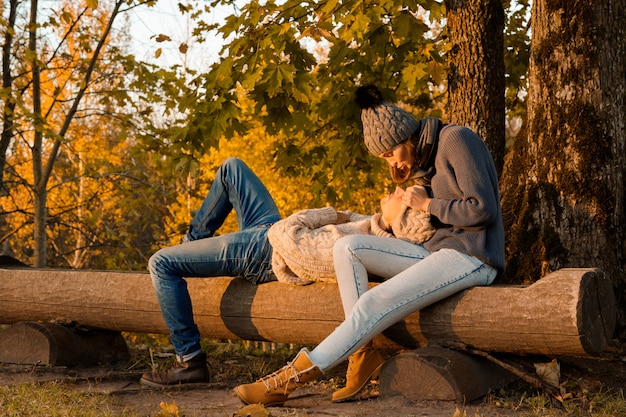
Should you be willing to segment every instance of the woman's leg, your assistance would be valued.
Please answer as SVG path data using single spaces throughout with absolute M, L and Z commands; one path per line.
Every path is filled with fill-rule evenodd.
M 280 218 L 280 213 L 273 199 L 264 185 L 243 161 L 236 158 L 227 158 L 216 172 L 215 179 L 210 187 L 210 191 L 192 220 L 185 240 L 196 240 L 211 237 L 217 231 L 233 208 L 235 209 L 240 230 L 244 230 L 248 228 L 277 222 Z
M 384 279 L 388 279 L 400 273 L 428 256 L 430 252 L 420 246 L 402 240 L 368 235 L 349 235 L 338 240 L 333 247 L 334 265 L 345 315 L 347 318 L 357 301 L 369 288 L 369 275 L 375 275 Z
M 398 239 L 378 238 L 372 240 L 371 236 L 364 236 L 354 235 L 341 239 L 334 245 L 335 259 L 335 266 L 345 317 L 349 317 L 350 313 L 360 297 L 369 289 L 368 271 L 382 278 L 388 279 L 412 266 L 430 254 L 427 250 L 422 247 Z M 332 393 L 332 402 L 341 402 L 354 398 L 379 371 L 384 362 L 383 356 L 375 349 L 371 341 L 366 343 L 348 357 L 348 364 L 345 387 Z M 381 260 L 378 251 L 379 246 L 384 248 L 390 256 Z
M 409 314 L 465 288 L 475 285 L 492 283 L 497 271 L 478 260 L 453 250 L 441 250 L 430 255 L 362 295 L 345 321 L 310 353 L 305 349 L 301 350 L 294 360 L 281 369 L 253 383 L 241 385 L 235 388 L 235 394 L 246 404 L 257 403 L 272 405 L 282 404 L 293 390 L 314 379 L 344 360 L 377 334 Z M 388 257 L 388 240 L 379 240 L 381 253 L 375 254 L 373 245 L 365 245 L 365 251 L 380 258 L 377 262 L 371 260 L 380 273 L 384 272 L 382 259 Z M 352 391 L 346 395 L 332 398 L 341 401 L 352 396 Z M 357 253 L 361 250 L 357 247 L 351 247 L 350 251 Z
M 175 348 L 176 353 L 184 359 L 187 355 L 192 355 L 200 350 L 200 335 L 194 321 L 191 302 L 184 277 L 204 277 L 241 276 L 256 284 L 276 279 L 271 270 L 271 246 L 267 238 L 268 226 L 259 226 L 235 233 L 189 242 L 159 250 L 150 258 L 148 267 L 165 322 L 169 329 L 171 341 Z
M 361 346 L 392 325 L 410 314 L 469 287 L 490 284 L 495 279 L 496 270 L 477 259 L 454 250 L 442 249 L 427 256 L 391 278 L 368 291 L 363 292 L 344 322 L 319 344 L 310 354 L 311 361 L 323 371 L 330 369 L 343 361 Z M 384 265 L 395 259 L 405 263 L 383 242 L 375 238 L 370 245 L 353 246 L 343 255 L 336 253 L 335 263 L 342 263 L 341 257 L 345 256 L 348 263 L 357 262 L 353 254 L 357 254 L 359 259 L 368 259 L 369 265 Z M 342 281 L 351 277 L 337 277 Z

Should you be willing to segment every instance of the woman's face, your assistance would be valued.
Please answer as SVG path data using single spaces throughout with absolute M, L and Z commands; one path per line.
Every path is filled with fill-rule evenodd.
M 414 163 L 414 157 L 409 151 L 407 147 L 401 143 L 396 145 L 392 148 L 378 156 L 383 157 L 389 165 L 402 173 L 408 173 L 411 169 Z
M 402 196 L 405 192 L 401 187 L 396 187 L 395 191 L 384 197 L 380 201 L 382 216 L 383 220 L 386 225 L 390 225 L 394 219 L 398 216 L 402 209 Z

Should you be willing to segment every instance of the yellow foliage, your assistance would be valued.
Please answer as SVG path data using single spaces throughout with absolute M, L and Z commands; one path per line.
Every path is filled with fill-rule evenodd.
M 162 402 L 160 403 L 160 407 L 161 411 L 154 417 L 180 417 L 180 415 L 178 407 L 175 402 L 170 403 Z
M 236 135 L 232 138 L 220 140 L 219 149 L 214 149 L 207 155 L 201 158 L 199 174 L 196 178 L 187 177 L 183 186 L 184 190 L 179 196 L 177 202 L 170 209 L 172 216 L 172 223 L 168 224 L 167 236 L 171 236 L 171 244 L 179 243 L 182 233 L 186 232 L 182 225 L 188 225 L 193 215 L 194 211 L 198 208 L 209 191 L 211 184 L 215 177 L 215 172 L 223 161 L 230 157 L 235 157 L 244 161 L 265 185 L 275 201 L 283 218 L 298 210 L 310 207 L 312 198 L 305 184 L 296 178 L 289 178 L 279 175 L 273 167 L 271 156 L 273 143 L 278 139 L 267 134 L 261 126 L 250 130 L 245 136 Z M 227 219 L 218 234 L 234 232 L 239 229 L 234 211 Z
M 261 404 L 252 404 L 243 407 L 236 412 L 232 417 L 270 417 L 271 413 Z
M 459 410 L 458 406 L 455 410 L 454 414 L 450 417 L 467 417 L 467 414 L 465 410 Z

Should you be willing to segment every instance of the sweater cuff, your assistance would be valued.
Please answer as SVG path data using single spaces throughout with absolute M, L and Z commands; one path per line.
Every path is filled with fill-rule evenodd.
M 381 213 L 375 213 L 371 218 L 371 229 L 373 234 L 377 236 L 393 238 L 395 236 L 394 235 L 385 230 L 380 227 L 379 221 L 382 215 Z

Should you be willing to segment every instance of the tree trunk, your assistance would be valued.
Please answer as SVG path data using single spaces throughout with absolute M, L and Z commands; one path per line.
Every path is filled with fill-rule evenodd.
M 44 125 L 41 107 L 41 85 L 37 46 L 37 18 L 38 0 L 31 0 L 29 50 L 31 55 L 32 91 L 34 127 L 32 152 L 33 156 L 34 206 L 34 266 L 43 268 L 46 264 L 46 250 L 47 238 L 46 234 L 47 216 L 46 208 L 47 204 L 47 191 L 46 187 L 47 181 L 43 173 L 43 131 Z
M 13 36 L 15 28 L 18 0 L 9 0 L 9 15 L 6 24 L 5 33 L 5 37 L 2 49 L 2 87 L 4 91 L 2 99 L 4 101 L 3 106 L 3 123 L 2 132 L 0 136 L 0 196 L 8 194 L 8 190 L 4 183 L 4 172 L 6 168 L 6 154 L 10 143 L 15 133 L 14 120 L 16 101 L 13 95 L 13 77 L 11 72 L 12 62 L 12 57 L 11 50 L 13 42 Z
M 384 346 L 413 348 L 432 344 L 450 347 L 468 345 L 480 350 L 524 354 L 587 356 L 600 354 L 612 339 L 615 322 L 615 305 L 610 281 L 601 271 L 589 269 L 560 270 L 530 286 L 496 286 L 476 287 L 459 293 L 407 317 L 383 332 L 376 343 Z M 58 320 L 111 330 L 148 333 L 168 333 L 148 274 L 106 271 L 0 268 L 0 323 L 11 324 L 25 321 Z M 318 344 L 345 319 L 337 283 L 316 283 L 305 286 L 295 286 L 278 282 L 254 285 L 241 278 L 222 278 L 196 279 L 187 279 L 196 322 L 203 336 L 211 338 L 251 340 L 301 344 Z
M 616 0 L 564 2 L 555 0 L 538 0 L 533 2 L 531 57 L 529 67 L 529 87 L 526 131 L 516 141 L 501 182 L 507 237 L 507 280 L 514 282 L 534 281 L 563 267 L 599 267 L 614 281 L 621 310 L 618 320 L 620 328 L 626 325 L 624 306 L 626 219 L 624 180 L 625 163 L 624 108 L 625 87 L 625 51 L 624 24 L 626 0 Z
M 449 73 L 448 78 L 449 106 L 450 121 L 471 128 L 485 141 L 493 157 L 498 173 L 503 170 L 505 146 L 505 108 L 504 47 L 504 10 L 500 1 L 494 0 L 467 1 L 461 0 L 446 0 L 447 18 L 447 28 L 452 48 L 448 54 Z
M 44 138 L 43 131 L 46 123 L 41 110 L 41 96 L 40 69 L 37 59 L 38 55 L 37 44 L 37 14 L 38 4 L 37 0 L 31 0 L 31 12 L 29 48 L 32 59 L 32 78 L 33 112 L 35 128 L 32 150 L 33 158 L 34 196 L 34 267 L 46 267 L 47 260 L 47 186 L 62 144 L 69 128 L 79 108 L 81 101 L 88 89 L 97 63 L 105 44 L 106 44 L 114 22 L 125 0 L 116 0 L 114 7 L 104 29 L 83 76 L 80 88 L 73 99 L 72 104 L 67 113 L 48 153 L 48 160 L 44 162 Z

